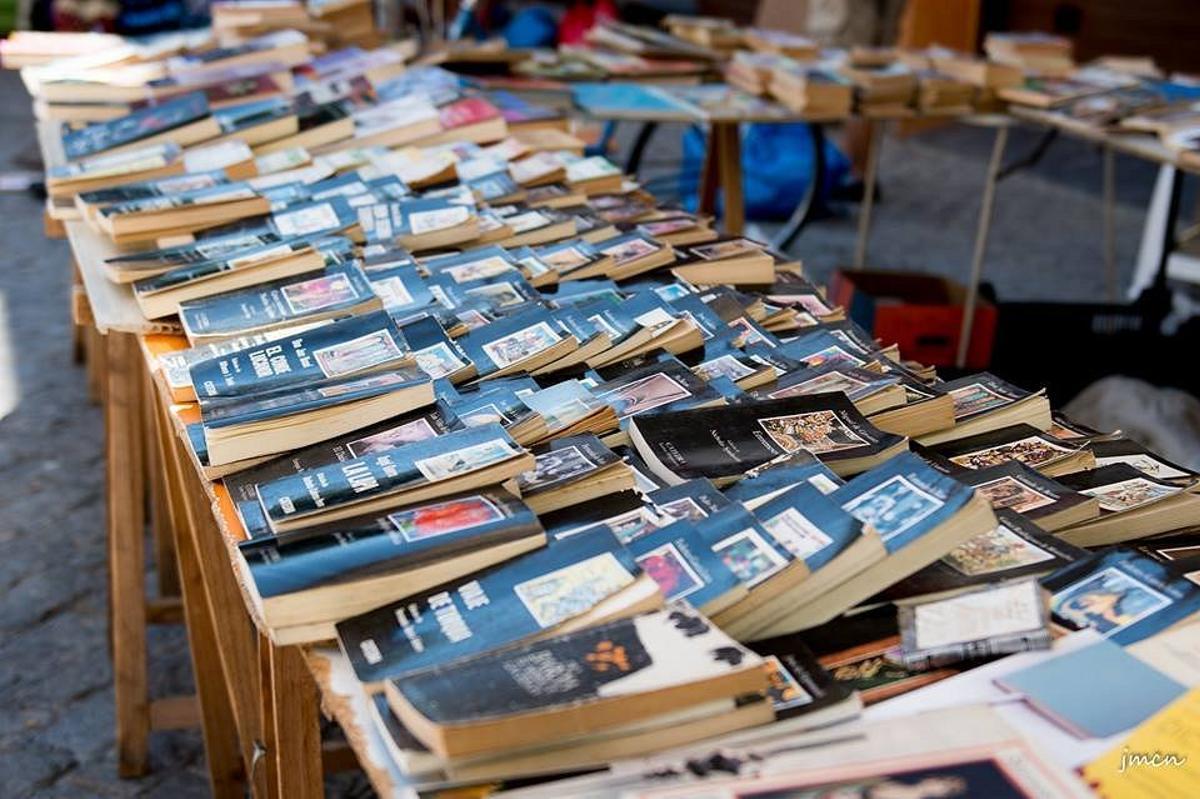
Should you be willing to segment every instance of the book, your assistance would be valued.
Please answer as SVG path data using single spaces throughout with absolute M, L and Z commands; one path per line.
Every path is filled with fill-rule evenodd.
M 432 387 L 427 377 L 416 369 L 402 368 L 240 396 L 201 399 L 200 407 L 203 423 L 203 437 L 209 464 L 216 466 L 282 453 L 347 433 L 431 403 L 433 399 Z
M 328 266 L 316 276 L 305 275 L 273 281 L 233 292 L 181 303 L 179 314 L 185 333 L 193 344 L 225 339 L 267 331 L 303 322 L 311 322 L 380 309 L 382 304 L 359 266 L 352 262 Z
M 390 707 L 410 731 L 433 751 L 444 757 L 477 756 L 541 744 L 637 722 L 706 702 L 767 690 L 762 660 L 723 634 L 701 615 L 678 607 L 555 637 L 521 647 L 483 655 L 454 664 L 454 680 L 447 679 L 442 669 L 433 669 L 384 684 Z
M 975 587 L 1031 576 L 1044 576 L 1088 555 L 1087 551 L 1074 546 L 1043 530 L 1032 521 L 1008 508 L 996 509 L 997 527 L 968 540 L 925 568 L 891 586 L 866 602 L 866 606 L 903 600 L 944 598 Z
M 498 424 L 492 423 L 398 446 L 354 459 L 317 467 L 256 485 L 256 491 L 271 529 L 280 532 L 366 513 L 403 502 L 417 502 L 488 485 L 501 483 L 534 467 L 534 458 L 514 441 Z
M 1073 489 L 1061 481 L 1047 477 L 1017 461 L 1010 461 L 993 467 L 961 473 L 959 479 L 973 487 L 998 510 L 1007 508 L 1026 517 L 1044 529 L 1055 531 L 1097 517 L 1100 511 L 1098 501 Z
M 997 521 L 985 499 L 977 492 L 940 473 L 914 454 L 906 453 L 854 479 L 827 496 L 863 525 L 864 535 L 799 584 L 816 597 L 797 608 L 793 603 L 769 605 L 759 615 L 775 619 L 771 623 L 755 625 L 751 640 L 801 630 L 821 624 L 944 556 L 958 545 L 983 532 L 994 529 Z
M 95 124 L 64 134 L 62 142 L 65 156 L 70 162 L 102 153 L 108 154 L 134 149 L 169 140 L 178 146 L 183 147 L 216 137 L 220 132 L 220 125 L 210 116 L 207 100 L 203 92 L 192 92 L 175 99 L 140 110 L 110 121 Z
M 633 488 L 634 484 L 633 474 L 618 456 L 605 446 L 595 435 L 586 434 L 560 437 L 533 448 L 535 467 L 517 476 L 517 483 L 523 500 L 536 512 L 541 513 L 571 506 L 578 502 Z
M 1049 403 L 1043 392 L 1029 392 L 1014 386 L 988 373 L 979 373 L 943 383 L 939 387 L 954 399 L 954 427 L 919 437 L 920 443 L 929 446 L 988 432 L 1019 423 L 1028 424 L 1040 430 L 1047 430 L 1051 424 Z
M 1054 477 L 1073 472 L 1094 468 L 1096 464 L 1094 453 L 1090 448 L 1059 439 L 1030 425 L 1019 424 L 933 446 L 928 450 L 960 467 L 968 469 L 983 469 L 1010 461 L 1020 462 L 1048 476 Z
M 743 578 L 735 572 L 707 535 L 690 520 L 680 520 L 657 529 L 648 530 L 625 544 L 640 568 L 652 578 L 661 594 L 670 602 L 684 602 L 706 615 L 720 611 L 744 597 L 747 591 Z
M 652 415 L 630 421 L 629 436 L 640 456 L 658 476 L 673 484 L 692 477 L 707 477 L 719 482 L 730 482 L 748 470 L 783 455 L 803 448 L 816 455 L 834 471 L 842 475 L 859 473 L 907 448 L 905 439 L 874 429 L 843 395 L 826 394 L 755 402 L 724 408 L 692 410 L 666 415 Z
M 240 543 L 239 551 L 245 562 L 251 601 L 278 644 L 333 639 L 336 622 L 466 575 L 542 546 L 546 537 L 535 516 L 517 499 L 501 489 L 491 490 L 393 509 L 390 513 L 357 517 L 305 531 L 302 535 L 259 538 Z
M 903 662 L 907 667 L 923 669 L 971 659 L 1049 648 L 1052 640 L 1049 624 L 1049 597 L 1036 579 L 1027 578 L 972 588 L 948 597 L 902 601 L 898 603 L 898 620 L 901 632 Z
M 1083 767 L 1082 777 L 1101 794 L 1119 799 L 1146 799 L 1159 794 L 1185 796 L 1193 795 L 1200 787 L 1195 768 L 1189 763 L 1190 757 L 1186 753 L 1196 733 L 1196 721 L 1200 716 L 1200 690 L 1193 687 L 1144 721 L 1112 748 Z
M 1100 467 L 1122 463 L 1130 466 L 1153 478 L 1169 482 L 1190 483 L 1200 476 L 1195 472 L 1172 462 L 1132 440 L 1124 438 L 1116 438 L 1095 441 L 1090 444 L 1095 460 L 1096 467 Z
M 435 587 L 337 624 L 338 641 L 360 680 L 374 688 L 382 682 L 521 642 L 554 635 L 661 607 L 662 598 L 655 584 L 641 572 L 635 560 L 607 530 L 598 529 L 563 539 L 455 583 Z
M 1067 487 L 1095 500 L 1100 514 L 1092 519 L 1080 521 L 1059 533 L 1064 539 L 1081 546 L 1100 546 L 1164 533 L 1200 524 L 1200 497 L 1195 493 L 1198 483 L 1193 480 L 1185 484 L 1153 478 L 1125 463 L 1116 463 L 1094 469 L 1060 476 L 1059 481 Z
M 556 360 L 576 348 L 578 343 L 574 336 L 566 333 L 546 311 L 530 310 L 511 316 L 487 326 L 471 331 L 459 341 L 463 351 L 474 365 L 479 377 L 495 378 L 521 371 L 530 372 Z
M 1089 628 L 1123 646 L 1148 638 L 1185 619 L 1200 608 L 1200 587 L 1180 575 L 1167 564 L 1130 549 L 1116 547 L 1098 552 L 1092 557 L 1069 564 L 1043 579 L 1043 584 L 1052 592 L 1051 609 L 1056 620 L 1071 629 Z
M 724 496 L 731 501 L 738 502 L 753 510 L 793 487 L 805 483 L 810 485 L 827 495 L 845 482 L 807 450 L 798 450 L 747 471 L 741 480 L 723 489 Z
M 1128 730 L 1140 724 L 1184 694 L 1187 688 L 1148 665 L 1111 640 L 1103 640 L 1003 676 L 996 683 L 1006 690 L 1021 694 L 1024 700 L 1078 738 L 1105 738 Z M 1104 702 L 1095 701 L 1103 696 Z
M 351 317 L 292 336 L 232 352 L 191 366 L 191 381 L 199 398 L 228 397 L 274 391 L 313 382 L 409 366 L 414 363 L 400 330 L 386 312 L 379 311 Z

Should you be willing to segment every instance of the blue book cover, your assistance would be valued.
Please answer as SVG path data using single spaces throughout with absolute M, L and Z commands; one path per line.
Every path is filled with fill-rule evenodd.
M 704 610 L 706 606 L 740 590 L 743 584 L 743 578 L 734 571 L 722 552 L 718 552 L 692 522 L 683 520 L 649 532 L 629 542 L 626 546 L 640 568 L 656 582 L 667 601 L 684 601 L 698 609 Z
M 269 224 L 272 229 L 283 237 L 330 235 L 337 233 L 353 225 L 357 220 L 357 212 L 344 197 L 334 197 L 329 199 L 292 205 L 278 211 L 273 212 L 269 219 Z
M 751 588 L 768 579 L 784 569 L 795 559 L 758 521 L 755 516 L 740 505 L 732 504 L 695 523 L 702 537 L 716 554 L 747 588 Z
M 826 330 L 815 330 L 800 335 L 780 345 L 779 350 L 782 355 L 802 362 L 810 368 L 829 364 L 847 366 L 860 367 L 870 362 L 873 358 L 870 352 L 854 346 L 843 339 Z
M 259 328 L 279 325 L 357 308 L 376 298 L 370 283 L 358 265 L 352 262 L 329 265 L 323 272 L 281 279 L 236 291 L 181 303 L 179 313 L 188 334 L 199 336 L 232 336 Z
M 205 238 L 186 244 L 134 253 L 121 253 L 106 259 L 106 263 L 123 264 L 158 264 L 175 266 L 224 259 L 235 255 L 242 251 L 266 245 L 273 245 L 284 241 L 284 237 L 267 224 L 243 230 L 241 229 Z
M 350 317 L 286 338 L 264 343 L 191 365 L 190 374 L 198 397 L 205 398 L 235 396 L 271 391 L 393 367 L 407 365 L 412 359 L 403 335 L 390 316 L 384 310 Z
M 600 602 L 633 584 L 640 572 L 634 558 L 606 529 L 598 529 L 556 542 L 456 583 L 441 586 L 337 624 L 338 639 L 359 679 L 370 684 L 495 649 L 544 633 L 592 609 Z
M 300 534 L 267 537 L 244 542 L 239 545 L 259 595 L 265 599 L 385 570 L 411 569 L 517 539 L 544 535 L 535 515 L 514 496 L 496 488 L 484 491 L 413 505 L 381 515 L 366 515 L 303 530 Z
M 511 277 L 507 273 L 518 272 L 519 268 L 515 259 L 502 247 L 491 245 L 467 249 L 461 252 L 435 256 L 421 259 L 423 268 L 432 275 L 445 274 L 456 283 L 465 283 L 505 275 Z
M 386 269 L 367 268 L 366 273 L 373 289 L 382 302 L 385 309 L 394 315 L 400 317 L 410 314 L 435 302 L 434 296 L 419 273 L 415 265 L 405 264 Z
M 1102 635 L 1123 646 L 1142 640 L 1163 630 L 1200 610 L 1200 588 L 1164 563 L 1131 549 L 1113 548 L 1101 552 L 1090 558 L 1070 564 L 1043 579 L 1043 585 L 1052 592 L 1051 609 L 1056 619 L 1075 629 L 1090 627 Z
M 484 377 L 515 366 L 538 355 L 557 344 L 567 335 L 547 311 L 531 309 L 505 318 L 470 332 L 459 341 L 464 352 L 475 365 L 479 376 Z
M 206 95 L 203 91 L 196 91 L 131 113 L 113 120 L 91 124 L 79 130 L 68 131 L 62 138 L 64 153 L 68 160 L 75 160 L 156 135 L 197 121 L 207 116 L 209 111 Z
M 647 493 L 646 499 L 654 505 L 656 511 L 662 515 L 678 521 L 683 520 L 696 522 L 731 504 L 730 500 L 716 488 L 712 481 L 702 478 L 685 481 L 678 485 L 660 488 Z
M 630 82 L 607 82 L 603 83 L 582 83 L 571 85 L 574 104 L 597 118 L 640 116 L 648 118 L 661 118 L 665 115 L 689 120 L 703 118 L 697 109 L 653 87 Z
M 797 485 L 810 484 L 827 495 L 845 482 L 814 456 L 803 449 L 792 454 L 749 471 L 744 478 L 724 489 L 724 494 L 729 500 L 747 505 L 751 509 Z
M 584 434 L 558 438 L 540 445 L 532 449 L 536 467 L 517 476 L 521 497 L 534 497 L 586 478 L 621 461 L 619 457 L 603 444 L 597 436 L 590 434 Z
M 1185 692 L 1187 688 L 1131 654 L 1110 639 L 1059 655 L 1007 675 L 997 680 L 1001 687 L 1024 695 L 1027 701 L 1058 724 L 1080 738 L 1103 738 L 1115 735 L 1139 725 Z
M 756 508 L 754 513 L 766 531 L 795 558 L 803 560 L 810 571 L 817 571 L 861 537 L 863 525 L 860 521 L 841 508 L 834 500 L 809 483 L 803 481 Z
M 349 240 L 338 237 L 328 238 L 298 238 L 237 250 L 222 259 L 200 261 L 178 266 L 168 271 L 134 283 L 134 291 L 141 296 L 177 287 L 220 274 L 291 256 L 310 250 L 334 254 L 344 260 L 352 257 L 353 245 Z
M 932 468 L 926 461 L 911 452 L 894 457 L 878 467 L 853 479 L 829 495 L 841 508 L 879 536 L 888 553 L 896 552 L 950 518 L 972 497 L 972 489 Z
M 487 424 L 412 443 L 351 460 L 319 467 L 257 485 L 258 497 L 273 528 L 279 529 L 279 525 L 371 499 L 383 497 L 457 477 L 517 458 L 525 453 L 498 424 Z

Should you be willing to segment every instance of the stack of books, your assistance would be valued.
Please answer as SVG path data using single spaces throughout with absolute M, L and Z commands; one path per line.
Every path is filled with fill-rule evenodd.
M 855 323 L 805 276 L 803 265 L 751 238 L 722 236 L 705 217 L 663 205 L 605 158 L 558 146 L 562 130 L 511 136 L 498 99 L 433 66 L 390 74 L 389 59 L 356 52 L 315 58 L 286 71 L 296 81 L 263 116 L 242 107 L 229 131 L 201 91 L 65 135 L 74 160 L 53 174 L 52 190 L 99 236 L 118 244 L 105 273 L 168 331 L 145 341 L 179 436 L 210 493 L 256 622 L 278 644 L 322 644 L 368 695 L 373 730 L 409 785 L 419 790 L 598 773 L 523 789 L 530 795 L 669 795 L 890 783 L 914 763 L 937 785 L 1055 797 L 1084 795 L 1069 758 L 1042 740 L 1061 729 L 1107 741 L 1163 708 L 1140 705 L 1118 730 L 1082 712 L 1043 670 L 1068 655 L 1137 669 L 1134 646 L 1167 650 L 1200 610 L 1200 476 L 1119 434 L 1091 430 L 1054 413 L 1045 394 L 985 372 L 947 380 Z M 350 118 L 350 136 L 264 152 L 266 126 L 294 116 L 299 93 Z M 1018 690 L 1040 726 L 982 706 Z M 810 110 L 833 107 L 807 69 L 793 76 Z M 854 87 L 835 74 L 828 79 L 848 105 Z M 873 703 L 871 725 L 853 723 Z

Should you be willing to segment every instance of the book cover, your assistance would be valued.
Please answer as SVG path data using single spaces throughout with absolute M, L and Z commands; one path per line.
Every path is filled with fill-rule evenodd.
M 607 447 L 603 445 L 598 437 L 589 434 L 559 438 L 536 447 L 532 450 L 536 463 L 535 468 L 518 476 L 518 486 L 523 497 L 533 496 L 553 491 L 566 485 L 585 479 L 610 466 L 620 462 L 620 458 Z
M 541 535 L 541 528 L 534 514 L 514 497 L 499 488 L 402 508 L 384 515 L 358 517 L 304 530 L 302 534 L 256 539 L 238 545 L 248 564 L 258 594 L 265 599 L 353 578 L 357 575 L 378 574 L 386 568 L 398 571 L 415 568 L 514 540 Z
M 956 465 L 968 469 L 983 469 L 1010 461 L 1017 461 L 1035 469 L 1080 452 L 1079 446 L 1058 439 L 1027 424 L 1019 424 L 929 447 L 932 451 Z
M 799 450 L 780 457 L 748 471 L 742 479 L 724 489 L 723 493 L 730 501 L 742 503 L 752 510 L 774 497 L 797 485 L 808 484 L 819 490 L 822 494 L 828 494 L 845 482 L 807 450 Z
M 1181 485 L 1150 477 L 1136 468 L 1125 463 L 1116 463 L 1094 469 L 1060 476 L 1059 480 L 1063 485 L 1086 496 L 1093 497 L 1098 501 L 1102 515 L 1109 515 L 1139 508 L 1165 499 L 1184 490 Z
M 956 423 L 961 423 L 998 409 L 1031 395 L 1031 393 L 985 372 L 967 376 L 941 384 L 940 388 L 951 396 L 954 402 Z
M 640 570 L 632 557 L 607 530 L 595 530 L 553 543 L 466 579 L 426 591 L 337 624 L 338 639 L 358 677 L 365 682 L 380 682 L 501 648 L 546 632 L 594 608 L 597 604 L 634 583 Z
M 651 412 L 662 413 L 717 402 L 720 397 L 707 383 L 677 361 L 652 364 L 625 372 L 620 376 L 595 386 L 593 390 L 597 398 L 611 406 L 619 419 L 624 420 Z
M 794 485 L 755 508 L 754 514 L 776 543 L 796 559 L 802 560 L 810 571 L 818 570 L 860 538 L 863 533 L 863 523 L 838 505 L 835 500 L 805 480 Z
M 643 456 L 657 461 L 680 479 L 693 477 L 730 478 L 786 454 L 805 449 L 827 463 L 873 455 L 901 443 L 903 438 L 874 429 L 843 394 L 821 394 L 747 403 L 731 407 L 682 411 L 667 415 L 653 415 L 635 420 L 631 428 L 631 436 Z
M 401 492 L 468 474 L 518 457 L 525 452 L 495 423 L 449 433 L 432 439 L 415 442 L 350 460 L 318 467 L 257 485 L 259 500 L 272 526 L 366 500 Z
M 744 581 L 732 568 L 692 522 L 684 520 L 671 523 L 628 542 L 626 546 L 640 568 L 655 581 L 664 597 L 669 601 L 685 601 L 692 607 L 702 610 L 710 603 L 719 601 L 741 587 Z
M 1042 583 L 1052 592 L 1051 609 L 1056 619 L 1072 629 L 1090 628 L 1124 646 L 1158 633 L 1200 609 L 1200 587 L 1179 574 L 1167 564 L 1130 549 L 1117 547 L 1103 550 L 1092 557 L 1072 563 L 1044 578 Z
M 158 105 L 135 111 L 123 117 L 105 122 L 93 124 L 81 129 L 65 133 L 62 139 L 64 154 L 68 160 L 74 160 L 92 155 L 174 129 L 206 117 L 209 112 L 208 102 L 203 91 L 189 93 Z
M 1089 447 L 1095 455 L 1097 468 L 1123 463 L 1140 471 L 1152 478 L 1162 481 L 1170 481 L 1189 482 L 1200 477 L 1196 472 L 1174 463 L 1159 455 L 1150 451 L 1131 439 L 1119 438 L 1092 442 Z
M 973 487 L 989 500 L 996 510 L 1006 508 L 1035 520 L 1057 513 L 1087 501 L 1087 497 L 1072 489 L 1064 482 L 1044 476 L 1020 462 L 1010 461 L 999 465 L 961 474 L 960 478 L 964 483 Z
M 474 364 L 481 378 L 527 361 L 556 345 L 566 337 L 564 333 L 547 311 L 529 310 L 509 317 L 468 333 L 459 341 L 463 351 Z
M 730 500 L 717 489 L 709 480 L 701 478 L 687 481 L 678 485 L 660 488 L 647 493 L 646 498 L 660 515 L 679 521 L 698 521 L 731 504 Z
M 412 360 L 402 333 L 387 312 L 380 311 L 355 316 L 289 337 L 257 345 L 193 365 L 191 369 L 192 384 L 200 398 L 236 396 L 278 390 L 311 382 L 341 378 L 363 372 L 406 365 Z

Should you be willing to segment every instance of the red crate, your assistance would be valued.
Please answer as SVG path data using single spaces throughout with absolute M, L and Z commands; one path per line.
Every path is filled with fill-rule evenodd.
M 886 345 L 897 344 L 903 358 L 934 366 L 954 366 L 956 357 L 966 291 L 965 287 L 947 278 L 914 272 L 838 270 L 830 280 L 829 299 L 845 308 L 849 317 L 868 330 Z M 967 353 L 966 366 L 973 370 L 985 370 L 990 362 L 997 320 L 996 307 L 980 297 L 977 302 L 971 340 Z

